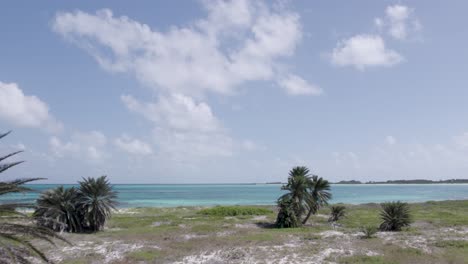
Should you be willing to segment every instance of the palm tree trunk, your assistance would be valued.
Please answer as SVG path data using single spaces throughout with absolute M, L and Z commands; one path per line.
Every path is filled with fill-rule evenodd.
M 314 210 L 310 209 L 309 210 L 307 215 L 302 222 L 302 224 L 305 224 L 308 220 L 312 214 L 312 211 Z

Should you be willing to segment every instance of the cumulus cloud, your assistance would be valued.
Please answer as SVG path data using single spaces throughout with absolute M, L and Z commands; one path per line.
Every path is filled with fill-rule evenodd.
M 397 5 L 388 6 L 385 11 L 385 18 L 376 18 L 375 23 L 378 29 L 382 30 L 386 30 L 389 35 L 394 38 L 400 40 L 404 40 L 408 38 L 410 34 L 416 34 L 421 31 L 422 26 L 421 24 L 415 15 L 414 9 L 410 8 L 406 6 L 397 4 Z
M 263 2 L 239 1 L 203 1 L 207 14 L 206 18 L 197 20 L 184 27 L 172 27 L 166 32 L 154 30 L 149 26 L 133 20 L 125 16 L 115 16 L 111 10 L 106 9 L 100 10 L 93 14 L 81 11 L 58 13 L 53 22 L 54 31 L 85 49 L 104 68 L 110 71 L 132 73 L 143 83 L 157 90 L 194 96 L 199 96 L 207 92 L 226 94 L 233 94 L 238 85 L 248 81 L 274 81 L 280 70 L 281 59 L 293 55 L 296 47 L 302 38 L 302 32 L 298 14 L 287 10 L 272 10 Z
M 31 127 L 44 129 L 50 132 L 59 132 L 63 129 L 63 125 L 59 122 L 50 114 L 48 105 L 37 97 L 33 95 L 25 95 L 23 91 L 18 86 L 16 83 L 6 83 L 0 82 L 0 118 L 14 125 L 21 127 Z
M 279 81 L 279 85 L 285 89 L 288 94 L 293 95 L 319 95 L 323 93 L 323 90 L 318 86 L 308 83 L 307 81 L 296 75 L 291 74 L 284 78 Z
M 147 143 L 138 139 L 136 139 L 124 134 L 120 137 L 114 140 L 114 144 L 120 149 L 130 154 L 135 155 L 149 155 L 153 153 L 151 146 Z
M 161 152 L 172 156 L 176 159 L 184 159 L 190 157 L 204 157 L 213 155 L 224 156 L 231 156 L 233 149 L 233 141 L 227 134 L 219 121 L 213 114 L 210 107 L 206 103 L 202 102 L 197 103 L 193 98 L 179 94 L 175 94 L 168 96 L 161 96 L 157 102 L 142 102 L 128 95 L 121 96 L 122 101 L 130 111 L 137 113 L 154 123 L 155 127 L 154 132 L 155 143 L 158 145 Z
M 92 131 L 90 132 L 77 132 L 72 135 L 69 141 L 65 141 L 65 142 L 54 136 L 49 141 L 49 146 L 53 155 L 58 158 L 63 158 L 69 156 L 80 159 L 93 162 L 98 162 L 104 160 L 108 155 L 106 148 L 107 142 L 107 137 L 102 133 L 98 131 Z
M 387 48 L 381 36 L 363 34 L 354 36 L 348 39 L 343 40 L 337 44 L 331 55 L 331 59 L 332 63 L 338 66 L 353 66 L 359 70 L 363 70 L 368 67 L 377 66 L 391 66 L 399 63 L 404 60 L 403 56 L 393 50 Z

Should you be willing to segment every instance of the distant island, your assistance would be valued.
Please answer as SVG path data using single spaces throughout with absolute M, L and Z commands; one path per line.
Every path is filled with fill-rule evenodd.
M 412 180 L 399 180 L 377 181 L 373 181 L 363 182 L 355 180 L 345 180 L 334 183 L 336 184 L 451 184 L 468 183 L 468 179 L 457 179 L 441 180 L 437 181 L 420 179 L 416 179 Z

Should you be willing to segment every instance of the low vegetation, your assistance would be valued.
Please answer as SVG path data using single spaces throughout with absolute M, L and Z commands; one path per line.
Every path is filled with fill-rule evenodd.
M 378 231 L 378 228 L 376 226 L 369 225 L 361 227 L 361 232 L 364 234 L 361 237 L 361 238 L 368 239 L 375 237 L 375 235 Z
M 117 195 L 104 175 L 96 179 L 94 178 L 86 178 L 79 182 L 79 187 L 66 189 L 62 186 L 46 191 L 38 198 L 36 210 L 34 211 L 33 215 L 39 225 L 57 231 L 78 232 L 95 232 L 101 230 L 110 216 L 113 209 L 115 210 Z
M 346 213 L 346 207 L 341 205 L 335 205 L 330 207 L 330 216 L 328 220 L 330 222 L 335 222 L 345 217 Z
M 404 227 L 408 227 L 412 222 L 409 205 L 402 202 L 399 201 L 395 202 L 381 203 L 382 208 L 380 212 L 380 216 L 383 222 L 380 224 L 380 231 L 400 231 Z
M 418 264 L 433 263 L 452 264 L 465 263 L 468 256 L 468 241 L 466 237 L 468 230 L 468 219 L 464 209 L 468 207 L 468 201 L 447 201 L 416 204 L 408 204 L 414 222 L 409 229 L 403 228 L 401 232 L 376 232 L 381 221 L 379 214 L 381 208 L 380 204 L 346 205 L 347 217 L 340 220 L 340 225 L 331 226 L 327 220 L 330 208 L 323 208 L 310 218 L 309 223 L 296 228 L 271 228 L 277 216 L 274 212 L 279 209 L 272 206 L 254 206 L 270 212 L 263 215 L 240 215 L 227 217 L 216 214 L 206 214 L 200 213 L 212 208 L 187 207 L 169 208 L 141 208 L 125 209 L 113 214 L 103 231 L 91 235 L 63 233 L 75 246 L 54 248 L 44 245 L 49 249 L 48 253 L 57 263 L 234 263 L 389 263 Z M 361 239 L 362 233 L 361 226 L 369 226 L 373 239 Z M 456 225 L 446 219 L 449 214 Z M 232 206 L 242 211 L 245 206 Z M 427 210 L 432 214 L 426 215 Z
M 199 214 L 205 215 L 216 216 L 221 216 L 225 217 L 230 216 L 240 216 L 263 215 L 267 215 L 273 213 L 273 211 L 261 207 L 245 206 L 215 206 L 217 207 L 203 209 L 203 210 L 199 211 Z

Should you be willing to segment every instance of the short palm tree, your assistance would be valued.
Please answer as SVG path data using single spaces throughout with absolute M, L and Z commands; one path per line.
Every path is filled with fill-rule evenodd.
M 383 222 L 381 223 L 380 228 L 381 231 L 400 231 L 402 228 L 410 225 L 412 221 L 409 206 L 409 204 L 398 201 L 396 202 L 389 202 L 381 204 L 382 210 L 381 208 L 380 216 Z
M 284 197 L 280 197 L 280 198 L 277 203 L 278 203 L 279 210 L 276 221 L 275 226 L 278 228 L 292 228 L 300 226 L 301 222 L 297 218 L 296 213 L 293 208 L 292 204 L 292 200 L 288 197 Z
M 48 228 L 40 227 L 31 224 L 31 219 L 26 215 L 17 211 L 16 208 L 32 208 L 35 204 L 16 202 L 10 203 L 0 203 L 0 263 L 30 263 L 33 261 L 31 258 L 37 257 L 46 262 L 50 262 L 41 250 L 34 246 L 31 239 L 39 239 L 54 244 L 53 238 L 56 238 L 65 241 L 64 239 L 56 234 Z M 29 179 L 20 179 L 9 181 L 0 181 L 0 196 L 15 193 L 31 191 L 32 190 L 22 185 L 41 178 L 31 178 Z M 0 174 L 11 168 L 23 162 L 21 161 L 6 163 L 0 163 Z M 4 162 L 8 158 L 20 153 L 22 151 L 17 151 L 0 158 L 0 162 Z M 0 134 L 0 139 L 11 133 L 9 132 Z
M 341 205 L 330 206 L 331 213 L 330 211 L 330 216 L 328 220 L 330 222 L 335 222 L 339 220 L 344 217 L 345 217 L 346 213 L 346 207 Z
M 291 208 L 295 213 L 296 217 L 299 221 L 304 213 L 309 209 L 308 205 L 309 205 L 312 198 L 310 193 L 307 191 L 310 186 L 310 182 L 309 169 L 303 166 L 298 166 L 292 168 L 289 173 L 288 183 L 281 188 L 289 192 L 280 197 L 280 201 L 287 201 Z
M 74 187 L 67 189 L 61 186 L 54 189 L 48 190 L 41 194 L 41 195 L 37 200 L 37 206 L 33 215 L 37 220 L 38 224 L 42 226 L 48 227 L 55 231 L 79 232 L 83 232 L 81 212 L 77 209 L 78 191 Z
M 111 215 L 112 209 L 116 209 L 117 201 L 116 203 L 117 193 L 115 192 L 105 176 L 102 176 L 96 179 L 94 178 L 87 178 L 80 182 L 78 190 L 79 194 L 78 203 L 79 209 L 83 215 L 84 224 L 88 229 L 89 231 L 94 232 L 101 230 L 103 228 L 106 221 Z
M 316 176 L 318 175 L 314 175 L 309 179 L 308 190 L 309 194 L 309 199 L 307 200 L 308 206 L 308 211 L 307 215 L 302 222 L 304 225 L 308 220 L 312 214 L 316 214 L 321 207 L 328 205 L 328 201 L 333 197 L 330 191 L 330 186 L 329 182 L 321 177 Z

